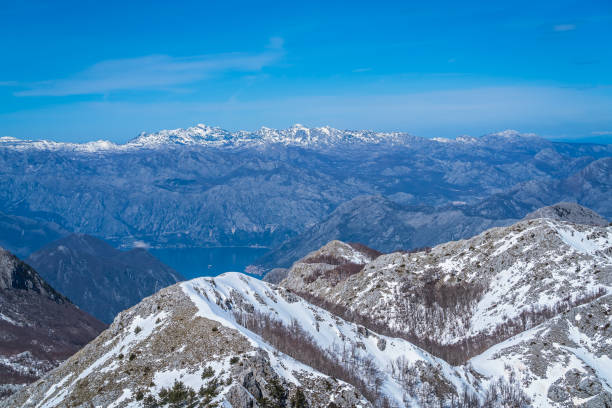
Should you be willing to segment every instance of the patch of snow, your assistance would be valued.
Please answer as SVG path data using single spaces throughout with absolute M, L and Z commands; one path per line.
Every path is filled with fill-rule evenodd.
M 4 320 L 16 326 L 21 326 L 21 324 L 20 324 L 14 320 L 0 312 L 0 320 Z
M 115 401 L 108 406 L 108 408 L 114 408 L 119 407 L 122 402 L 132 397 L 132 391 L 129 389 L 123 389 L 122 395 Z
M 608 230 L 604 238 L 591 239 L 589 237 L 589 229 L 587 232 L 578 230 L 569 224 L 561 226 L 557 223 L 554 224 L 549 222 L 549 225 L 556 230 L 557 233 L 564 243 L 576 251 L 583 254 L 592 254 L 598 251 L 601 251 L 605 249 L 603 243 L 610 238 L 610 234 Z

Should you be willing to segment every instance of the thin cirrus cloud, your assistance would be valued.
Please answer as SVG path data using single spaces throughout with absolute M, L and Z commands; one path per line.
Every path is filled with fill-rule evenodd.
M 296 122 L 319 126 L 328 124 L 335 127 L 354 129 L 401 130 L 428 137 L 438 136 L 451 137 L 465 133 L 477 135 L 507 128 L 517 128 L 547 136 L 584 137 L 584 128 L 606 130 L 612 125 L 609 115 L 612 104 L 612 97 L 587 91 L 542 86 L 514 85 L 499 87 L 481 87 L 391 94 L 370 92 L 367 88 L 354 90 L 352 94 L 287 95 L 258 99 L 199 102 L 127 102 L 113 101 L 81 102 L 48 106 L 32 111 L 23 111 L 0 114 L 3 134 L 26 138 L 39 137 L 57 138 L 57 130 L 47 124 L 57 122 L 62 123 L 62 137 L 66 140 L 80 141 L 98 138 L 122 142 L 142 131 L 186 126 L 193 123 L 206 123 L 231 129 L 255 129 L 261 126 L 284 127 Z
M 277 62 L 283 56 L 282 45 L 282 40 L 273 39 L 265 52 L 257 54 L 247 54 L 235 53 L 216 55 L 209 55 L 186 57 L 174 57 L 166 55 L 154 55 L 136 58 L 109 60 L 97 63 L 85 70 L 69 78 L 46 81 L 30 84 L 29 88 L 15 93 L 16 96 L 59 96 L 101 94 L 117 91 L 157 89 L 162 89 L 173 86 L 191 83 L 229 72 L 253 72 L 258 71 Z
M 576 29 L 576 25 L 574 24 L 558 24 L 553 26 L 553 31 L 558 32 L 563 32 L 572 31 Z

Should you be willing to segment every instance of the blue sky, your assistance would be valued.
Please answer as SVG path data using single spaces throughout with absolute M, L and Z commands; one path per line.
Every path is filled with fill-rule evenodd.
M 289 126 L 296 123 L 354 129 L 401 130 L 425 137 L 475 135 L 511 128 L 557 139 L 612 140 L 612 1 L 523 1 L 503 2 L 477 1 L 383 2 L 311 2 L 102 1 L 2 1 L 0 16 L 0 136 L 75 141 L 102 139 L 124 142 L 142 132 L 204 123 L 234 130 Z

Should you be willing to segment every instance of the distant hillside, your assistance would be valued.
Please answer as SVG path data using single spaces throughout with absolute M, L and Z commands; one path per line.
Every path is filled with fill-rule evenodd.
M 347 242 L 359 242 L 383 252 L 390 252 L 395 250 L 417 248 L 435 245 L 442 242 L 469 237 L 494 226 L 508 225 L 517 220 L 513 218 L 492 218 L 469 212 L 464 205 L 452 205 L 437 207 L 403 205 L 383 196 L 361 196 L 342 204 L 321 222 L 269 252 L 254 262 L 266 268 L 289 267 L 295 261 L 332 240 L 341 240 Z
M 605 216 L 612 215 L 609 196 L 612 192 L 612 158 L 604 158 L 593 162 L 578 172 L 562 179 L 550 179 L 526 182 L 515 186 L 506 193 L 497 193 L 472 203 L 457 202 L 436 207 L 410 205 L 410 200 L 399 194 L 390 197 L 376 196 L 361 196 L 342 204 L 319 223 L 281 244 L 254 262 L 267 269 L 278 267 L 289 267 L 295 261 L 332 240 L 341 240 L 347 242 L 359 242 L 384 252 L 400 249 L 412 249 L 435 245 L 452 240 L 468 238 L 492 227 L 509 225 L 527 216 L 533 218 L 542 216 L 582 223 L 582 221 L 596 225 L 608 225 L 605 219 L 594 211 L 578 205 L 561 204 L 537 211 L 541 207 L 546 206 L 570 199 L 590 205 Z
M 68 235 L 68 232 L 55 223 L 42 221 L 26 217 L 0 213 L 0 246 L 23 258 L 28 256 L 45 245 L 63 236 Z
M 73 354 L 95 337 L 106 327 L 103 323 L 79 309 L 42 279 L 36 271 L 9 252 L 0 247 L 0 398 L 26 384 L 32 382 Z
M 128 251 L 120 251 L 103 241 L 87 235 L 73 234 L 51 243 L 32 254 L 27 260 L 44 278 L 81 308 L 105 322 L 110 323 L 119 312 L 132 306 L 144 298 L 167 286 L 171 285 L 183 279 L 178 273 L 143 249 L 135 249 Z

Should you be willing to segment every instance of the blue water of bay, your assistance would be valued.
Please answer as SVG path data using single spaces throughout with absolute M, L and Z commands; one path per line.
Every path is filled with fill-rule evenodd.
M 150 249 L 151 253 L 163 262 L 171 267 L 188 279 L 204 276 L 215 276 L 228 271 L 244 272 L 245 268 L 269 250 L 265 248 L 239 247 L 215 247 L 213 248 L 174 248 Z

